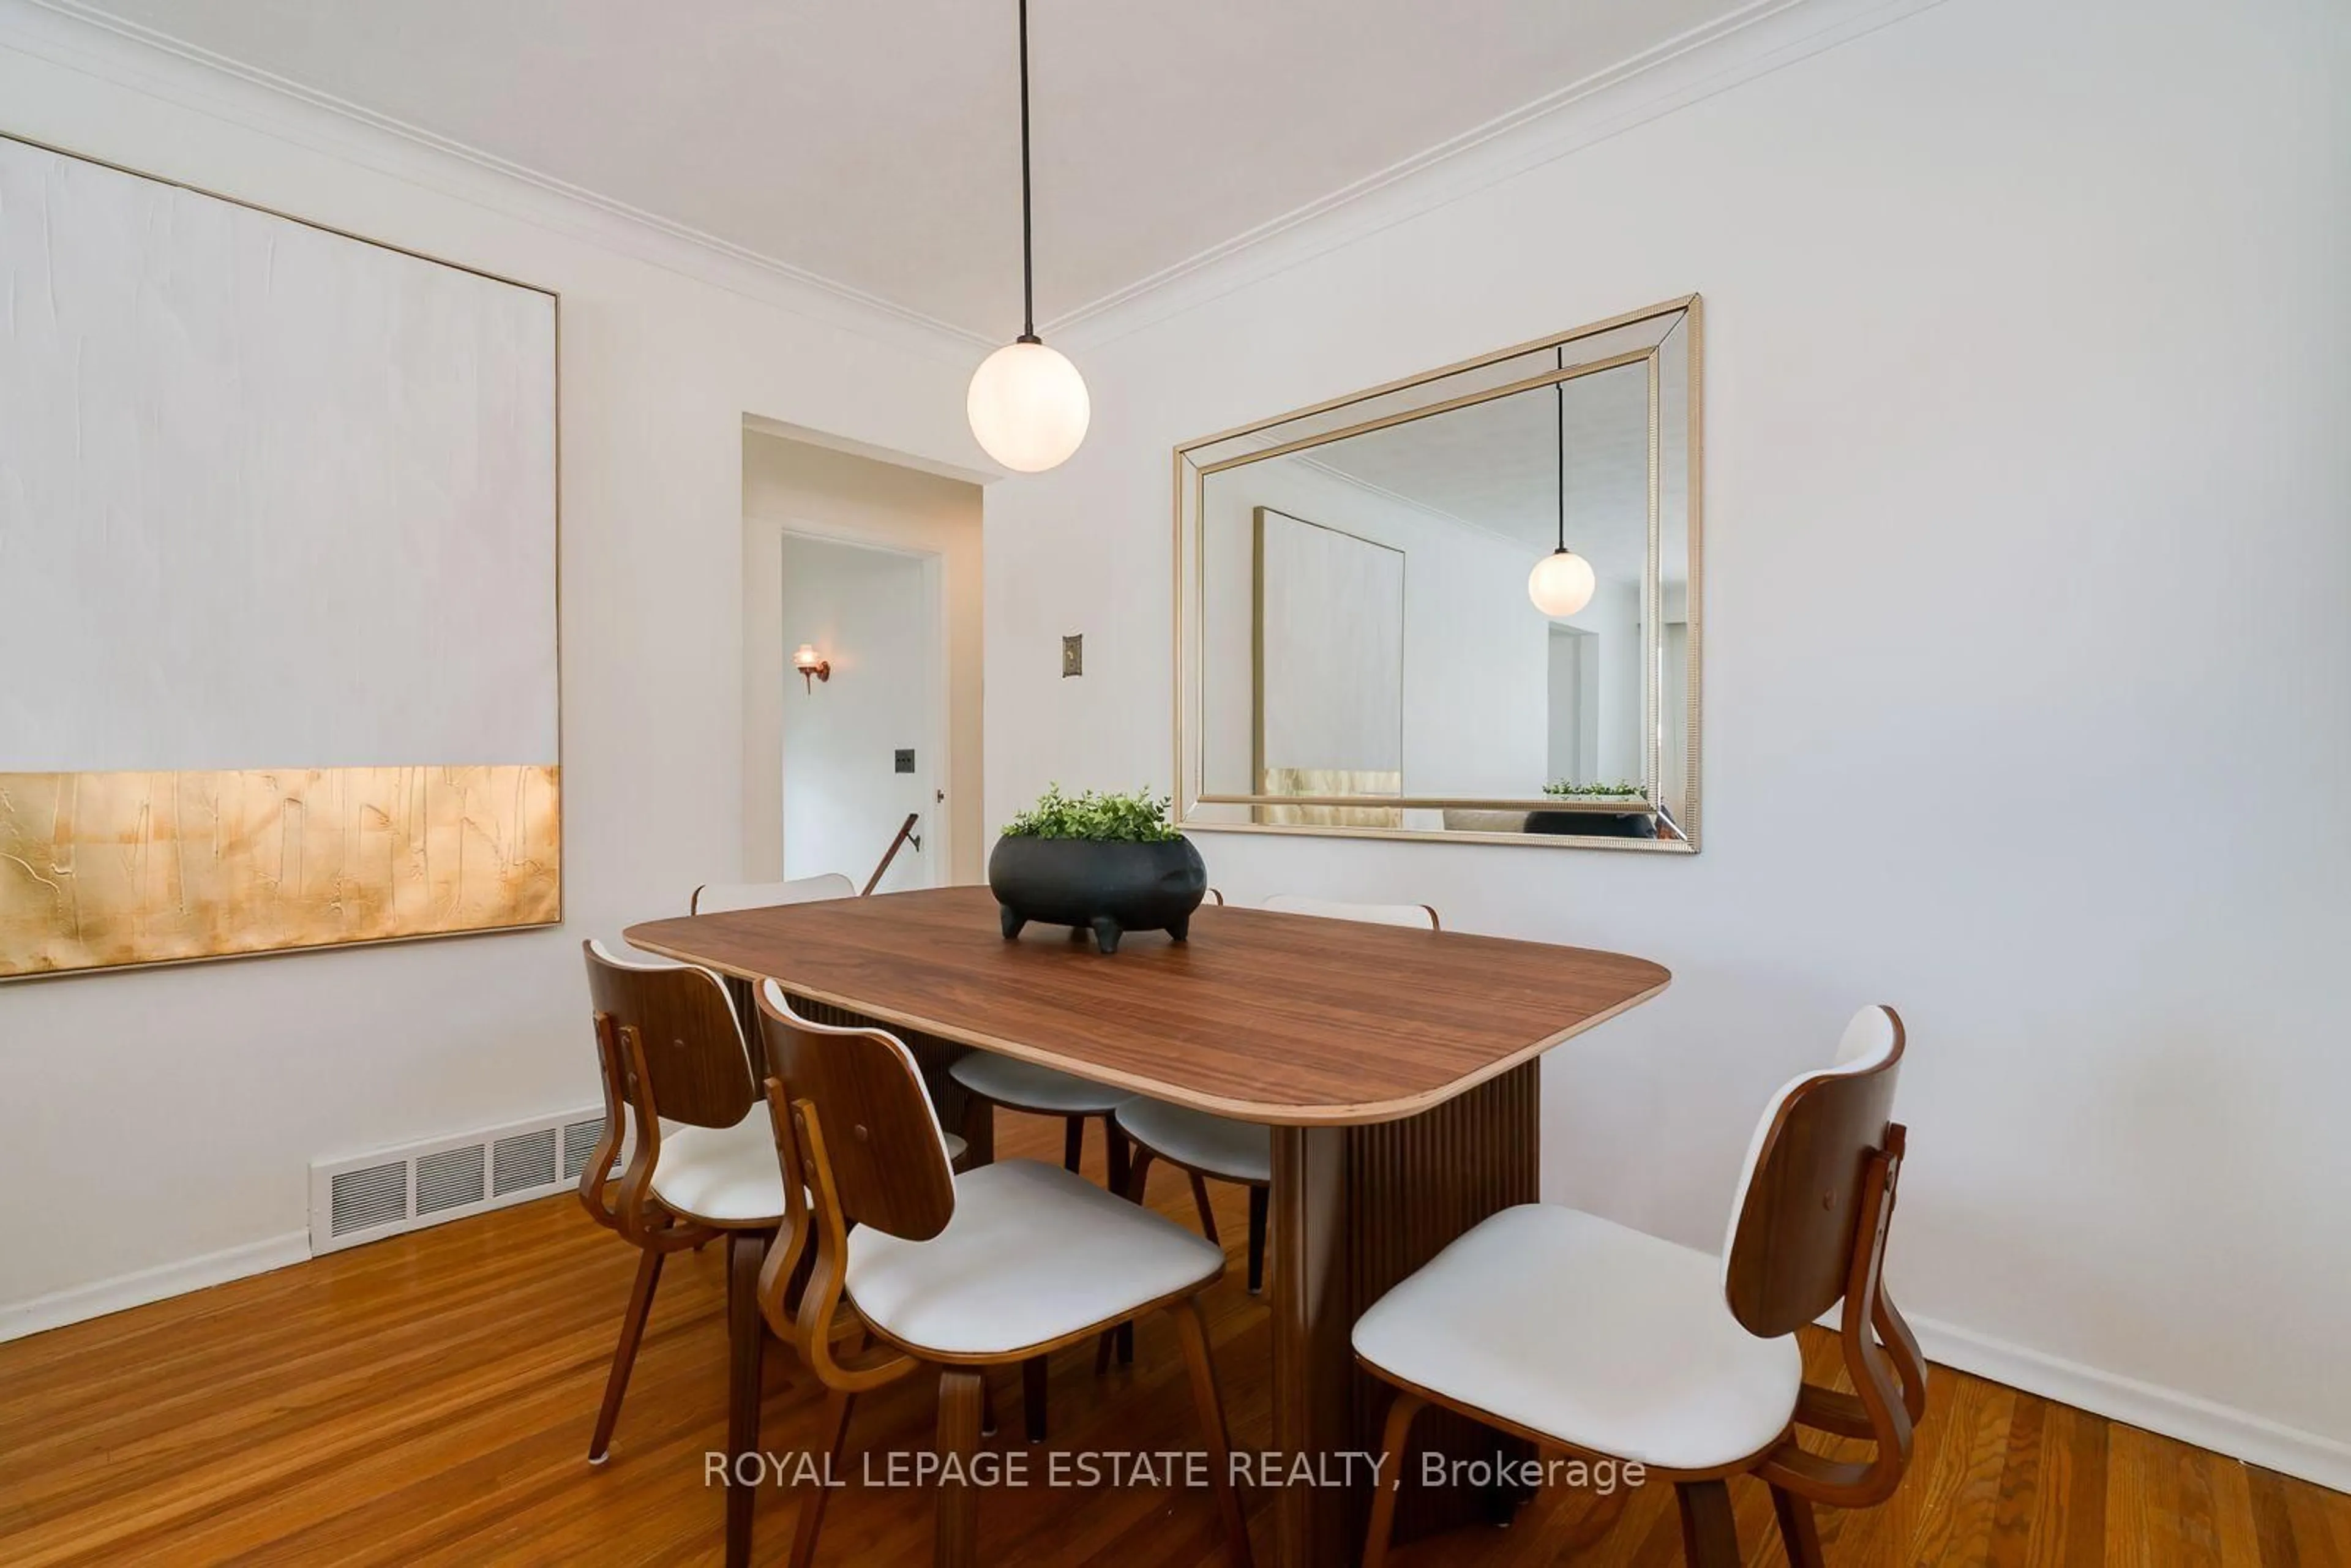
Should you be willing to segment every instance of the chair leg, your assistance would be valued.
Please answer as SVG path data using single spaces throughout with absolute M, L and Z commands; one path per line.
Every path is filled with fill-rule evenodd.
M 1065 1116 L 1065 1168 L 1073 1174 L 1079 1172 L 1081 1165 L 1085 1117 L 1078 1115 Z
M 1209 1461 L 1210 1479 L 1228 1545 L 1228 1558 L 1238 1568 L 1251 1568 L 1252 1557 L 1246 1520 L 1232 1478 L 1228 1431 L 1209 1348 L 1207 1326 L 1196 1296 L 1167 1309 L 1176 1320 Z
M 1253 1185 L 1249 1188 L 1249 1226 L 1247 1264 L 1248 1291 L 1252 1294 L 1261 1293 L 1263 1286 L 1264 1262 L 1270 1204 L 1270 1186 Z
M 601 1466 L 608 1458 L 609 1448 L 662 1270 L 665 1254 L 649 1248 L 641 1250 L 634 1280 L 590 1447 L 589 1463 Z
M 1426 1404 L 1420 1396 L 1399 1389 L 1391 1403 L 1384 1428 L 1380 1460 L 1384 1476 L 1374 1493 L 1362 1563 L 1364 1568 L 1384 1568 L 1391 1542 L 1395 1511 L 1407 1464 L 1410 1428 Z
M 730 1353 L 729 1426 L 728 1450 L 733 1459 L 758 1451 L 762 1389 L 761 1370 L 767 1327 L 758 1301 L 758 1283 L 766 1253 L 767 1234 L 757 1231 L 731 1231 L 726 1237 L 727 1300 Z M 757 1486 L 729 1484 L 726 1489 L 726 1562 L 728 1568 L 749 1568 Z
M 1121 1364 L 1131 1364 L 1134 1358 L 1134 1324 L 1130 1321 L 1102 1333 L 1098 1347 L 1095 1369 L 1096 1375 L 1102 1375 L 1108 1368 L 1114 1348 Z M 1130 1201 L 1141 1206 L 1145 1200 L 1148 1172 L 1155 1156 L 1148 1146 L 1138 1143 L 1133 1145 L 1124 1185 L 1118 1190 Z
M 789 1568 L 810 1568 L 832 1480 L 838 1475 L 850 1417 L 856 1396 L 834 1390 L 828 1394 L 824 1416 L 824 1470 L 822 1481 L 810 1491 L 800 1503 Z
M 1023 1393 L 1023 1410 L 1027 1441 L 1033 1444 L 1044 1442 L 1048 1437 L 1047 1417 L 1048 1358 L 1042 1354 L 1029 1358 L 1022 1364 Z
M 1221 1239 L 1213 1211 L 1205 1178 L 1196 1171 L 1190 1174 L 1190 1186 L 1204 1235 L 1210 1242 L 1221 1245 Z
M 1773 1485 L 1771 1490 L 1781 1534 L 1792 1568 L 1824 1568 L 1824 1555 L 1809 1500 Z
M 1119 1126 L 1114 1114 L 1104 1117 L 1106 1147 L 1106 1189 L 1114 1195 L 1123 1196 L 1126 1188 L 1132 1149 L 1131 1141 Z
M 937 1568 L 970 1568 L 976 1560 L 977 1490 L 966 1479 L 979 1446 L 979 1417 L 983 1378 L 976 1369 L 953 1365 L 943 1371 L 940 1382 L 937 1450 L 953 1473 L 942 1477 L 936 1502 L 935 1560 Z
M 1735 1520 L 1727 1485 L 1722 1479 L 1676 1484 L 1687 1564 L 1690 1568 L 1740 1568 L 1741 1559 Z

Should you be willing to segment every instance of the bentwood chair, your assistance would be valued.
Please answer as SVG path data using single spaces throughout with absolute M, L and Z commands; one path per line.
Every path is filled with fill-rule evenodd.
M 1252 1294 L 1261 1291 L 1271 1169 L 1271 1134 L 1267 1125 L 1226 1118 L 1147 1097 L 1125 1100 L 1115 1112 L 1114 1127 L 1135 1145 L 1129 1165 L 1125 1192 L 1140 1204 L 1149 1168 L 1155 1158 L 1187 1171 L 1205 1235 L 1212 1241 L 1219 1239 L 1203 1178 L 1245 1185 L 1249 1188 L 1248 1286 Z M 1440 924 L 1436 910 L 1426 905 L 1344 903 L 1285 895 L 1269 899 L 1264 907 L 1277 912 L 1437 930 Z
M 1795 1079 L 1776 1094 L 1754 1134 L 1721 1259 L 1556 1205 L 1516 1206 L 1481 1222 L 1374 1304 L 1353 1330 L 1358 1363 L 1398 1389 L 1384 1427 L 1384 1450 L 1395 1457 L 1395 1478 L 1376 1494 L 1364 1560 L 1368 1568 L 1384 1563 L 1413 1418 L 1431 1403 L 1533 1442 L 1597 1458 L 1633 1461 L 1676 1485 L 1686 1558 L 1693 1568 L 1735 1568 L 1742 1560 L 1725 1478 L 1750 1473 L 1770 1486 L 1780 1530 L 1795 1568 L 1820 1568 L 1823 1559 L 1812 1506 L 1873 1507 L 1899 1485 L 1927 1396 L 1926 1367 L 1915 1339 L 1883 1288 L 1882 1265 L 1905 1148 L 1905 1129 L 1889 1119 L 1905 1041 L 1901 1021 L 1890 1007 L 1861 1011 L 1846 1028 L 1834 1067 Z M 1796 1332 L 1842 1302 L 1838 1341 L 1856 1396 L 1805 1383 Z M 1802 1427 L 1871 1444 L 1866 1459 L 1830 1459 L 1799 1445 Z
M 772 1134 L 789 1202 L 788 1228 L 762 1273 L 759 1302 L 768 1322 L 829 1389 L 822 1441 L 835 1473 L 857 1396 L 928 1369 L 939 1375 L 938 1449 L 945 1465 L 936 1506 L 935 1562 L 959 1568 L 975 1560 L 977 1494 L 968 1476 L 985 1417 L 984 1368 L 1015 1364 L 1041 1368 L 1044 1355 L 1155 1310 L 1167 1310 L 1178 1327 L 1231 1561 L 1250 1562 L 1246 1526 L 1229 1473 L 1228 1437 L 1198 1297 L 1224 1270 L 1221 1249 L 1064 1170 L 1035 1161 L 1007 1160 L 957 1175 L 911 1051 L 885 1030 L 824 1026 L 798 1016 L 773 981 L 760 991 Z M 790 1563 L 811 1563 L 830 1488 L 817 1486 L 802 1500 Z M 793 1299 L 792 1280 L 805 1267 L 807 1281 Z
M 707 915 L 854 896 L 858 890 L 849 877 L 836 872 L 785 881 L 739 883 L 706 883 L 697 887 L 689 899 L 689 915 Z
M 751 1113 L 758 1103 L 747 1043 L 723 983 L 707 969 L 662 961 L 622 960 L 593 940 L 583 943 L 605 1107 L 604 1131 L 580 1178 L 579 1193 L 589 1215 L 640 1249 L 638 1267 L 589 1451 L 590 1463 L 603 1463 L 666 1256 L 724 1236 L 731 1265 L 739 1248 L 758 1248 L 781 1224 L 787 1207 L 767 1117 Z M 624 1128 L 632 1146 L 627 1166 L 616 1175 Z

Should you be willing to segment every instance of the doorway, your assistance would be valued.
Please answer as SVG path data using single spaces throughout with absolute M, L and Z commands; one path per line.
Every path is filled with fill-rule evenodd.
M 824 680 L 797 675 L 786 680 L 780 716 L 783 875 L 791 880 L 837 871 L 862 888 L 894 842 L 898 848 L 873 892 L 891 892 L 935 885 L 935 831 L 924 831 L 940 797 L 935 771 L 944 729 L 938 675 L 939 564 L 936 556 L 842 542 L 787 531 L 782 538 L 780 601 L 786 634 L 811 646 L 829 666 Z
M 1575 627 L 1553 622 L 1549 629 L 1547 680 L 1548 724 L 1547 780 L 1588 783 L 1600 781 L 1598 761 L 1599 665 L 1592 634 Z
M 866 453 L 842 451 L 769 421 L 747 415 L 743 434 L 742 880 L 756 883 L 833 871 L 863 887 L 908 812 L 918 812 L 919 852 L 909 841 L 876 891 L 978 883 L 987 842 L 981 810 L 984 627 L 982 493 L 978 484 Z M 804 643 L 832 666 L 830 680 L 811 681 L 794 669 L 794 652 Z

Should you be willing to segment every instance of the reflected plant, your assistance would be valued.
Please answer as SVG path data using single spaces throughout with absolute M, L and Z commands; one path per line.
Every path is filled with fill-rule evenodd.
M 1646 799 L 1646 788 L 1638 783 L 1622 780 L 1613 783 L 1598 783 L 1582 784 L 1565 780 L 1548 782 L 1542 789 L 1546 795 L 1556 797 L 1611 799 Z
M 1074 796 L 1065 794 L 1052 783 L 1029 809 L 1019 814 L 1002 829 L 1003 836 L 1159 843 L 1180 837 L 1169 817 L 1171 799 L 1144 789 L 1125 794 L 1107 794 L 1088 790 Z

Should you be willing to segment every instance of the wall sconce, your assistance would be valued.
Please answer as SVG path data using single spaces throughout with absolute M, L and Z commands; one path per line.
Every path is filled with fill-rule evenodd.
M 793 655 L 793 667 L 803 675 L 807 690 L 812 693 L 814 682 L 829 681 L 831 667 L 830 661 L 821 657 L 812 644 L 803 643 L 798 647 Z

